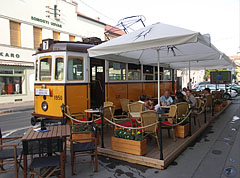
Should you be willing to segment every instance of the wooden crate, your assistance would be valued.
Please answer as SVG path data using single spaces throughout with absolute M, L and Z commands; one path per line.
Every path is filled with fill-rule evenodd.
M 188 136 L 189 130 L 189 123 L 188 123 L 184 125 L 180 125 L 176 126 L 176 137 L 182 138 L 186 138 L 184 137 Z
M 227 105 L 227 101 L 225 99 L 222 103 L 222 107 L 225 107 Z
M 112 137 L 112 150 L 128 153 L 136 155 L 143 155 L 147 153 L 147 140 L 145 139 L 142 141 L 138 141 L 125 139 L 114 137 Z
M 215 104 L 214 107 L 214 111 L 216 112 L 220 112 L 222 108 L 222 104 Z

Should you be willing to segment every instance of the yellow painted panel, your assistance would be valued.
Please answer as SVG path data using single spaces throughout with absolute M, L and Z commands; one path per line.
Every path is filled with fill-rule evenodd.
M 128 99 L 134 101 L 138 101 L 140 96 L 142 93 L 142 83 L 128 83 Z
M 109 84 L 108 101 L 110 101 L 114 103 L 116 109 L 120 109 L 121 108 L 120 101 L 121 98 L 127 98 L 127 85 L 126 83 L 124 84 Z
M 67 85 L 66 88 L 66 104 L 69 106 L 72 113 L 77 112 L 84 112 L 85 109 L 87 109 L 87 84 L 85 85 Z
M 147 95 L 148 96 L 149 96 L 153 97 L 154 95 L 154 83 L 143 83 L 143 93 Z
M 60 105 L 61 106 L 64 102 L 64 85 L 49 85 L 45 84 L 46 88 L 46 89 L 50 89 L 50 96 L 46 96 L 46 100 L 43 99 L 43 96 L 36 96 L 34 97 L 35 113 L 49 116 L 62 117 L 62 113 Z M 48 104 L 48 109 L 47 111 L 43 111 L 41 105 L 43 101 L 46 101 Z M 41 85 L 35 85 L 35 88 L 41 88 Z

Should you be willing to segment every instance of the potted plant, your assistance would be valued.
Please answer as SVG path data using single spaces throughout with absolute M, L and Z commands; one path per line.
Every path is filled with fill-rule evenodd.
M 218 112 L 221 111 L 222 107 L 222 101 L 219 99 L 215 101 L 214 104 L 214 111 Z
M 143 155 L 147 153 L 147 141 L 144 137 L 142 133 L 139 131 L 135 132 L 131 130 L 119 128 L 115 128 L 114 135 L 113 137 L 112 135 L 112 150 L 128 153 L 136 155 Z
M 81 139 L 94 137 L 94 133 L 92 129 L 93 127 L 92 125 L 84 124 L 73 124 L 72 127 L 72 139 Z M 99 144 L 99 132 L 97 132 L 97 144 Z M 78 141 L 81 142 L 88 142 L 88 140 L 81 140 L 83 141 Z
M 185 118 L 185 116 L 183 113 L 182 117 L 177 118 L 177 123 L 181 122 L 182 121 L 184 122 L 180 123 L 182 124 L 176 126 L 176 137 L 182 138 L 186 138 L 184 137 L 188 136 L 189 130 L 189 121 L 190 120 L 186 119 Z M 184 120 L 184 121 L 182 120 L 184 119 L 186 120 Z

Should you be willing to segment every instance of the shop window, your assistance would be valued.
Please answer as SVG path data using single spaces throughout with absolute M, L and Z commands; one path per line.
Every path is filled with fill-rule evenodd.
M 0 69 L 0 74 L 13 74 L 13 69 Z
M 171 69 L 164 69 L 163 76 L 163 80 L 171 80 Z
M 33 32 L 34 38 L 34 49 L 38 49 L 39 48 L 41 43 L 42 43 L 42 29 L 37 27 L 33 27 L 33 30 L 34 34 Z
M 63 80 L 64 68 L 64 59 L 62 57 L 58 57 L 57 59 L 56 57 L 55 64 L 55 80 Z
M 44 58 L 40 59 L 40 80 L 43 81 L 47 81 L 51 80 L 51 65 L 52 59 L 49 57 Z
M 129 64 L 128 65 L 128 80 L 141 80 L 141 65 Z
M 75 57 L 69 57 L 68 62 L 68 80 L 83 80 L 83 58 Z
M 69 35 L 69 41 L 70 41 L 74 42 L 75 40 L 75 36 L 71 35 Z
M 126 80 L 126 64 L 117 62 L 114 62 L 110 61 L 109 64 L 109 80 Z
M 53 31 L 53 40 L 60 40 L 60 32 L 57 32 Z
M 153 80 L 153 67 L 152 66 L 148 66 L 144 65 L 143 68 L 143 80 Z
M 164 68 L 160 67 L 160 76 L 159 74 L 160 80 L 163 80 L 163 69 Z M 155 80 L 158 80 L 158 74 L 157 76 L 158 72 L 158 67 L 155 67 Z
M 23 78 L 22 76 L 18 77 L 4 76 L 0 76 L 0 95 L 4 95 L 17 94 L 22 94 L 22 84 Z
M 16 46 L 21 47 L 21 36 L 20 27 L 20 23 L 14 22 L 15 21 L 10 21 L 10 43 L 12 46 Z

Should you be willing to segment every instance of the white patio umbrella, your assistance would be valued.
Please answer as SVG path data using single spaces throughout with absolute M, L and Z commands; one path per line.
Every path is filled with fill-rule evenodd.
M 161 23 L 157 23 L 124 35 L 101 44 L 89 49 L 88 50 L 90 57 L 95 57 L 104 59 L 108 60 L 119 61 L 129 63 L 156 65 L 158 65 L 158 73 L 160 72 L 159 69 L 160 62 L 163 63 L 169 63 L 190 61 L 194 60 L 217 59 L 219 58 L 221 53 L 209 42 L 206 37 L 197 32 Z M 160 90 L 160 85 L 159 74 L 158 76 L 158 102 L 159 104 Z

